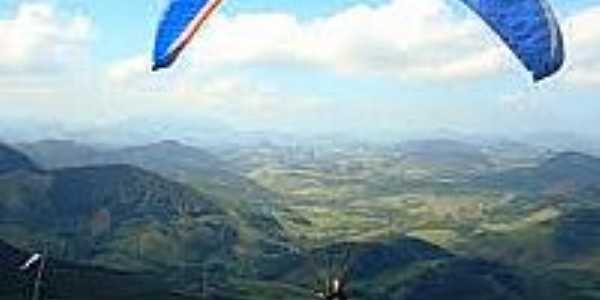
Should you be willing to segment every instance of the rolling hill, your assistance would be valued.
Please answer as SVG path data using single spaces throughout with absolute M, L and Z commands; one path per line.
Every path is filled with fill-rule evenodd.
M 174 291 L 185 299 L 193 299 L 207 291 L 202 287 L 208 273 L 210 278 L 209 299 L 307 299 L 325 270 L 340 263 L 346 253 L 350 253 L 352 299 L 372 300 L 470 299 L 511 300 L 548 299 L 593 299 L 599 289 L 596 269 L 600 264 L 597 200 L 600 193 L 598 159 L 581 153 L 563 153 L 530 167 L 496 168 L 490 165 L 489 153 L 475 146 L 442 140 L 417 142 L 399 149 L 355 153 L 355 157 L 333 156 L 331 164 L 353 162 L 364 164 L 361 168 L 346 167 L 314 176 L 319 169 L 301 169 L 302 165 L 289 165 L 290 170 L 320 180 L 314 189 L 338 191 L 330 174 L 338 175 L 353 187 L 390 176 L 382 185 L 401 185 L 381 198 L 380 193 L 357 190 L 360 199 L 348 203 L 336 195 L 336 206 L 321 202 L 322 208 L 303 201 L 296 212 L 305 212 L 307 218 L 282 227 L 277 218 L 286 207 L 270 204 L 272 193 L 240 175 L 226 163 L 204 151 L 172 141 L 114 150 L 74 150 L 71 163 L 67 154 L 77 144 L 63 144 L 43 159 L 50 160 L 54 155 L 63 167 L 49 170 L 17 166 L 0 175 L 0 237 L 21 248 L 33 251 L 48 243 L 52 254 L 60 260 L 94 264 L 120 270 L 149 272 L 162 276 L 158 287 Z M 409 186 L 393 175 L 405 167 L 429 169 L 432 175 L 419 181 L 420 185 Z M 333 238 L 329 241 L 311 240 L 311 230 L 333 231 L 340 225 L 347 226 L 354 238 L 351 242 Z M 453 177 L 453 172 L 465 179 L 438 185 L 435 194 L 425 189 L 436 184 L 436 174 Z M 577 205 L 563 205 L 548 195 L 559 193 Z M 306 242 L 288 240 L 286 229 L 306 238 Z M 402 219 L 397 221 L 383 220 L 392 216 Z M 60 157 L 53 153 L 65 151 Z
M 76 168 L 119 164 L 135 166 L 193 188 L 204 195 L 218 200 L 220 206 L 225 208 L 229 213 L 235 214 L 235 218 L 244 230 L 243 237 L 250 241 L 259 235 L 262 239 L 269 235 L 278 242 L 284 239 L 281 227 L 273 215 L 274 211 L 279 210 L 281 196 L 259 185 L 253 181 L 237 173 L 235 168 L 208 152 L 176 141 L 168 140 L 146 145 L 114 149 L 97 149 L 66 140 L 60 141 L 54 140 L 19 145 L 20 149 L 29 155 L 41 165 L 54 168 Z
M 454 254 L 440 247 L 418 239 L 402 237 L 396 239 L 380 242 L 356 243 L 338 243 L 314 250 L 308 255 L 292 254 L 276 259 L 275 267 L 262 267 L 263 270 L 274 272 L 261 274 L 263 280 L 277 280 L 301 285 L 308 291 L 315 289 L 324 282 L 314 282 L 316 278 L 324 279 L 319 272 L 330 266 L 338 266 L 345 261 L 349 264 L 350 293 L 355 299 L 372 300 L 404 299 L 417 300 L 436 299 L 440 300 L 463 299 L 578 299 L 569 297 L 568 291 L 559 287 L 553 287 L 554 279 L 541 278 L 527 270 L 479 258 Z
M 157 174 L 169 179 L 190 185 L 205 193 L 212 194 L 224 200 L 248 203 L 261 204 L 278 200 L 280 196 L 259 185 L 236 172 L 235 168 L 208 152 L 174 141 L 167 140 L 152 144 L 114 149 L 97 149 L 68 140 L 58 141 L 44 141 L 19 145 L 19 149 L 29 156 L 38 163 L 48 169 L 102 165 L 125 164 L 139 167 Z
M 457 170 L 471 169 L 476 170 L 484 169 L 491 166 L 490 158 L 477 146 L 458 141 L 445 139 L 437 139 L 433 140 L 415 140 L 403 142 L 395 147 L 403 156 L 403 161 L 413 164 L 417 164 L 428 165 Z
M 68 140 L 42 140 L 36 142 L 19 144 L 15 145 L 18 150 L 25 154 L 45 169 L 53 169 L 82 166 L 87 162 L 93 160 L 103 152 L 92 147 L 84 145 Z
M 203 261 L 212 257 L 229 255 L 239 243 L 241 223 L 215 198 L 201 193 L 180 183 L 172 181 L 140 168 L 126 165 L 110 165 L 49 170 L 32 170 L 30 163 L 0 175 L 0 236 L 6 240 L 25 249 L 36 249 L 42 243 L 50 243 L 52 254 L 56 257 L 75 261 L 88 262 L 128 269 L 152 268 L 164 269 L 192 261 Z M 11 154 L 0 159 L 12 158 L 15 154 Z
M 586 189 L 600 186 L 600 159 L 586 154 L 575 152 L 564 152 L 548 159 L 535 167 L 519 168 L 509 170 L 476 178 L 473 183 L 479 187 L 533 194 L 574 192 Z
M 0 144 L 0 174 L 14 171 L 19 170 L 29 170 L 29 171 L 38 169 L 36 165 L 27 156 L 22 153 L 3 144 Z

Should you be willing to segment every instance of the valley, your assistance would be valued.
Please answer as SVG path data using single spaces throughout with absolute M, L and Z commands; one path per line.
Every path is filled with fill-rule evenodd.
M 555 150 L 515 142 L 499 141 L 478 143 L 447 139 L 409 140 L 396 143 L 380 143 L 339 139 L 281 143 L 261 139 L 243 145 L 225 144 L 203 148 L 174 141 L 161 141 L 148 145 L 116 147 L 93 146 L 66 140 L 39 141 L 0 147 L 0 239 L 20 251 L 47 251 L 52 259 L 69 264 L 81 274 L 111 278 L 115 273 L 124 275 L 122 283 L 158 288 L 157 299 L 308 299 L 330 273 L 348 274 L 353 299 L 455 299 L 459 294 L 461 299 L 600 299 L 600 185 L 600 159 L 584 152 Z M 64 287 L 71 295 L 60 294 L 60 299 L 104 299 L 100 294 L 84 296 Z M 14 299 L 15 288 L 0 289 L 0 299 Z M 53 272 L 59 283 L 69 277 L 72 271 Z M 1 274 L 21 285 L 7 270 Z

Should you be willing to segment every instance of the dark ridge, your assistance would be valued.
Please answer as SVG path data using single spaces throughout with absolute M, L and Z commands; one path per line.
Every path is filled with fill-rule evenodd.
M 38 171 L 39 169 L 26 155 L 8 146 L 0 143 L 0 174 L 12 172 L 21 170 L 30 171 Z
M 269 272 L 260 275 L 267 280 L 289 276 L 290 270 L 300 270 L 299 272 L 307 272 L 313 277 L 315 272 L 314 268 L 325 268 L 329 260 L 334 259 L 336 264 L 343 263 L 343 257 L 349 254 L 347 262 L 353 278 L 367 280 L 372 279 L 386 270 L 402 268 L 417 262 L 439 259 L 448 259 L 455 256 L 443 248 L 419 239 L 403 237 L 389 241 L 361 243 L 355 242 L 342 242 L 313 250 L 308 253 L 288 253 L 288 255 L 281 256 L 270 262 L 265 262 L 271 267 L 263 268 Z M 299 271 L 291 271 L 295 273 Z
M 395 148 L 401 152 L 405 160 L 412 162 L 431 164 L 436 164 L 445 165 L 453 167 L 476 166 L 480 166 L 484 167 L 492 164 L 486 154 L 476 146 L 463 142 L 447 139 L 436 139 L 434 140 L 422 140 L 408 141 L 400 144 Z
M 61 169 L 53 171 L 54 177 L 53 184 L 47 195 L 55 201 L 55 214 L 66 217 L 72 214 L 91 214 L 96 210 L 103 207 L 109 208 L 116 213 L 128 217 L 153 215 L 162 220 L 166 220 L 170 216 L 179 214 L 184 211 L 193 214 L 217 213 L 221 211 L 213 203 L 192 189 L 182 184 L 167 179 L 138 167 L 126 165 L 109 165 L 105 166 L 97 166 L 70 168 Z
M 593 156 L 576 152 L 565 152 L 557 155 L 543 162 L 537 167 L 518 168 L 498 173 L 482 176 L 475 179 L 473 183 L 479 186 L 503 190 L 503 189 L 521 192 L 538 194 L 543 193 L 547 194 L 568 192 L 573 193 L 588 190 L 591 188 L 600 186 L 600 159 Z
M 593 170 L 600 173 L 600 159 L 591 155 L 586 154 L 577 152 L 563 152 L 549 159 L 540 165 L 540 169 L 557 171 L 564 170 L 564 168 L 576 168 Z

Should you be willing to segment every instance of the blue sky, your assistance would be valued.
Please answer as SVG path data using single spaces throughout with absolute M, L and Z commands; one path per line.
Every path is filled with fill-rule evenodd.
M 97 35 L 95 49 L 97 58 L 105 63 L 107 59 L 113 59 L 127 55 L 133 55 L 151 48 L 155 28 L 153 26 L 159 18 L 165 1 L 155 0 L 131 0 L 127 1 L 113 0 L 96 1 L 80 0 L 54 0 L 58 5 L 67 9 L 84 12 L 92 18 L 96 24 L 95 32 Z M 385 4 L 388 0 L 361 0 L 302 1 L 292 0 L 280 0 L 276 1 L 260 0 L 249 0 L 241 1 L 228 1 L 221 12 L 228 14 L 247 13 L 282 12 L 293 14 L 304 19 L 316 18 L 331 15 L 341 10 L 358 4 L 375 5 Z M 576 12 L 579 9 L 598 4 L 598 0 L 580 0 L 576 1 L 554 1 L 558 11 L 565 14 Z M 15 4 L 5 6 L 13 9 Z M 11 0 L 14 3 L 24 2 Z
M 299 1 L 295 0 L 229 0 L 173 70 L 156 76 L 147 72 L 155 27 L 166 0 L 47 0 L 29 1 L 5 0 L 0 3 L 0 34 L 20 28 L 29 39 L 15 39 L 14 51 L 0 51 L 0 101 L 4 102 L 1 115 L 6 118 L 52 120 L 87 128 L 145 116 L 168 119 L 179 113 L 199 119 L 215 120 L 242 129 L 280 128 L 284 130 L 357 130 L 362 128 L 393 130 L 434 130 L 442 128 L 464 131 L 503 132 L 549 130 L 573 131 L 593 135 L 600 113 L 600 104 L 597 99 L 600 83 L 600 32 L 595 24 L 600 21 L 600 0 L 551 1 L 561 19 L 567 36 L 569 57 L 565 70 L 554 78 L 535 87 L 515 60 L 483 24 L 454 0 L 364 0 Z M 448 43 L 443 54 L 433 55 L 447 44 L 424 43 L 413 38 L 417 34 L 434 36 L 443 42 L 460 33 L 460 41 Z M 416 4 L 418 13 L 435 17 L 435 21 L 412 20 L 405 10 Z M 355 24 L 344 25 L 348 15 L 376 30 L 363 30 Z M 347 54 L 357 49 L 367 51 L 359 57 Z M 451 67 L 469 62 L 459 73 Z M 374 44 L 367 48 L 354 45 L 362 42 Z M 436 66 L 451 73 L 436 72 Z M 319 30 L 327 30 L 329 35 L 318 34 Z M 398 63 L 399 57 L 410 61 Z

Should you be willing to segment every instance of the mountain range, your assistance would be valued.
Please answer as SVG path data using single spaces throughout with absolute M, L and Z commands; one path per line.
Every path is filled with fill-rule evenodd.
M 307 202 L 294 206 L 281 201 L 286 196 L 275 193 L 255 182 L 223 159 L 203 150 L 173 141 L 117 149 L 99 146 L 86 146 L 67 141 L 45 141 L 12 147 L 0 145 L 0 299 L 25 299 L 33 279 L 13 268 L 32 253 L 46 251 L 50 256 L 45 292 L 54 299 L 202 299 L 201 294 L 213 299 L 305 299 L 323 284 L 323 274 L 348 267 L 353 298 L 366 300 L 495 299 L 598 299 L 600 288 L 596 269 L 600 264 L 600 234 L 597 230 L 600 160 L 587 154 L 567 152 L 531 162 L 528 166 L 499 169 L 490 166 L 490 153 L 476 146 L 443 140 L 412 142 L 391 151 L 404 153 L 401 161 L 393 155 L 378 155 L 380 150 L 367 152 L 372 161 L 391 159 L 381 164 L 384 169 L 408 167 L 419 168 L 422 164 L 441 165 L 448 169 L 475 168 L 469 180 L 443 184 L 435 193 L 452 188 L 452 194 L 433 194 L 429 189 L 419 195 L 417 186 L 406 196 L 370 199 L 368 194 L 356 196 L 363 202 L 335 203 L 335 212 L 325 211 L 327 203 L 312 207 Z M 392 230 L 384 235 L 363 234 L 366 227 L 350 208 L 370 210 L 360 205 L 380 205 L 387 211 L 404 210 L 397 216 L 408 219 L 390 222 L 409 222 L 412 213 L 423 219 L 408 225 L 416 231 L 435 233 L 456 230 L 456 240 L 445 244 L 413 234 L 398 234 Z M 334 238 L 320 245 L 291 238 L 307 227 L 321 225 L 323 233 L 348 216 L 356 240 L 340 241 Z M 476 210 L 457 210 L 462 216 L 483 215 L 468 222 L 453 219 L 451 209 L 440 205 L 444 197 L 451 197 L 457 207 L 476 198 Z M 329 179 L 299 164 L 298 169 L 315 181 Z M 382 227 L 381 216 L 374 213 L 369 226 Z M 354 168 L 339 168 L 340 175 L 352 175 Z M 393 176 L 383 184 L 397 184 Z M 352 184 L 361 184 L 359 177 L 353 177 Z M 440 184 L 421 180 L 422 185 Z M 562 195 L 559 203 L 551 195 Z M 347 159 L 342 154 L 331 159 Z M 336 188 L 324 183 L 323 188 Z M 574 205 L 562 205 L 567 200 Z
M 539 194 L 548 193 L 574 192 L 596 187 L 600 187 L 600 159 L 590 155 L 576 152 L 564 152 L 556 155 L 550 158 L 536 166 L 531 167 L 517 168 L 493 174 L 487 174 L 480 177 L 475 180 L 475 184 L 491 188 Z

